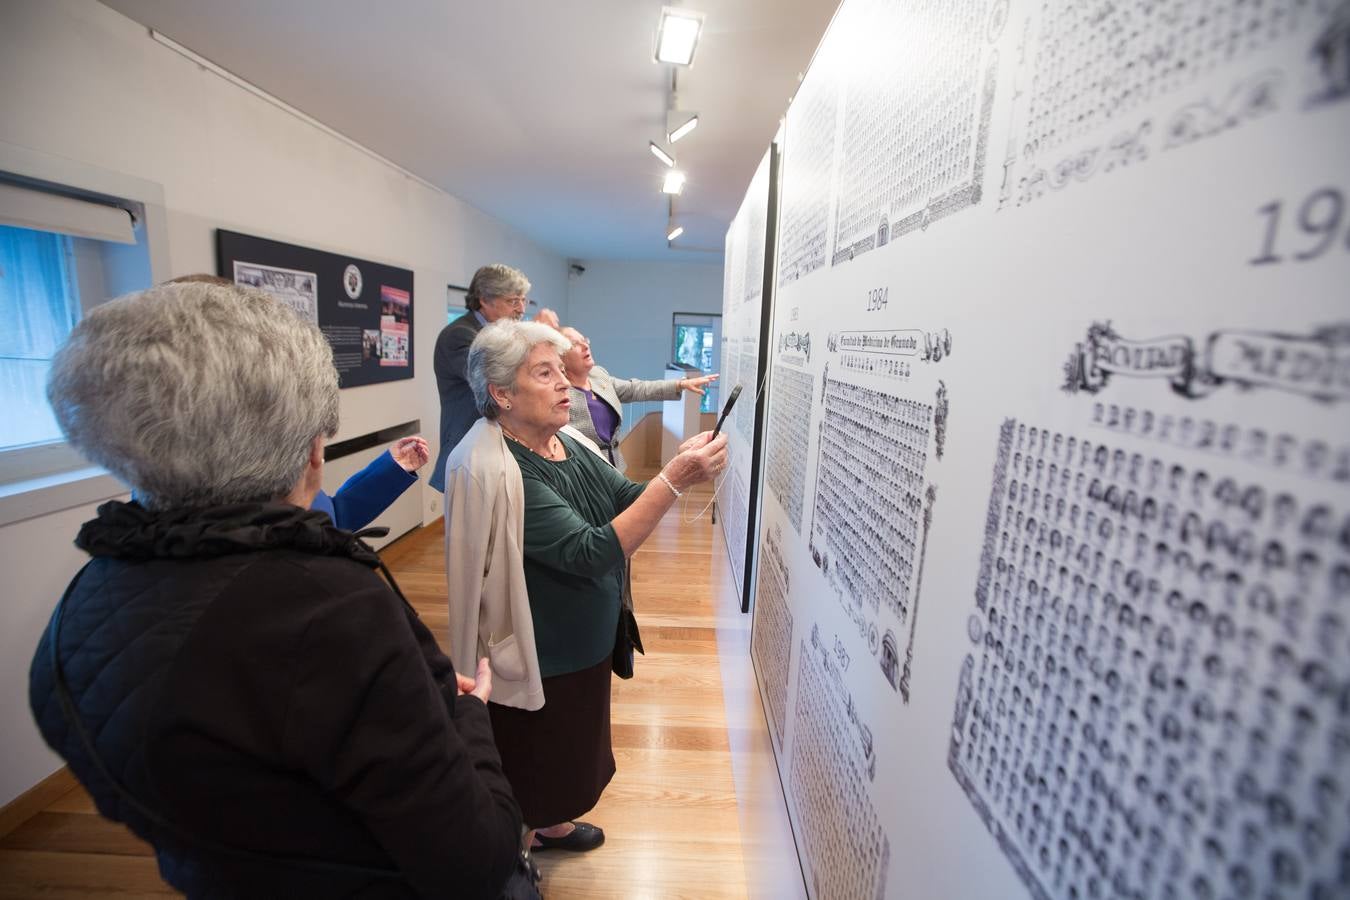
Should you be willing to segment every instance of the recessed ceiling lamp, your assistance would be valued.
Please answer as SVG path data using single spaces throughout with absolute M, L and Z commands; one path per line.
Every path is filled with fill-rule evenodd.
M 670 128 L 670 117 L 681 115 L 680 113 L 672 113 L 668 115 L 668 126 L 669 130 L 667 135 L 669 142 L 674 143 L 690 133 L 699 125 L 699 119 L 697 113 L 693 114 L 681 124 L 673 128 Z
M 658 26 L 655 58 L 656 62 L 685 66 L 691 65 L 700 34 L 704 18 L 702 13 L 667 6 L 662 9 Z
M 682 191 L 685 184 L 686 178 L 685 174 L 677 170 L 671 170 L 666 174 L 662 189 L 663 193 L 671 195 L 679 195 Z
M 665 151 L 659 145 L 649 141 L 649 148 L 651 153 L 667 167 L 674 167 L 675 163 L 675 158 Z
M 668 232 L 667 237 L 668 242 L 672 242 L 680 236 L 684 231 L 684 226 L 676 226 Z

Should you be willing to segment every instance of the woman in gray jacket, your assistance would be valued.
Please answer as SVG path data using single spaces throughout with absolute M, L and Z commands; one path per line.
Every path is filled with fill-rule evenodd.
M 656 400 L 676 400 L 684 390 L 703 395 L 705 386 L 719 378 L 718 374 L 672 380 L 645 381 L 636 379 L 617 379 L 594 361 L 588 339 L 575 328 L 565 327 L 560 330 L 573 346 L 562 358 L 571 389 L 570 425 L 595 442 L 620 472 L 625 471 L 626 466 L 619 447 L 623 403 Z

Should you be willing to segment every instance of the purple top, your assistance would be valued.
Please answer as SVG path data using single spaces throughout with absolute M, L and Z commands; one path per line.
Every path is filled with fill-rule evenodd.
M 592 391 L 583 389 L 596 434 L 602 447 L 607 447 L 612 441 L 615 429 L 618 423 L 618 415 L 606 402 Z

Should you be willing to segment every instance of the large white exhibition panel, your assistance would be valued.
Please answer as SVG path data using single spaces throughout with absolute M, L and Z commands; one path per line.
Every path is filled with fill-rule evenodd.
M 763 389 L 759 373 L 761 359 L 760 336 L 766 261 L 770 193 L 772 149 L 762 158 L 740 207 L 727 232 L 725 246 L 722 339 L 721 397 L 728 398 L 734 385 L 742 385 L 742 391 L 723 429 L 728 435 L 728 467 L 719 487 L 718 509 L 737 590 L 745 597 L 745 558 L 757 491 L 753 488 L 756 402 Z
M 789 110 L 784 134 L 777 269 L 752 648 L 809 893 L 815 898 L 1350 897 L 1350 4 L 1343 0 L 845 0 Z

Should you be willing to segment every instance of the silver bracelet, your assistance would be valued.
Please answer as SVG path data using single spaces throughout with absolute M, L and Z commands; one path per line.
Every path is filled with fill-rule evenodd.
M 682 492 L 676 488 L 670 479 L 666 476 L 664 472 L 659 472 L 658 477 L 670 490 L 675 497 L 678 498 L 682 496 Z

